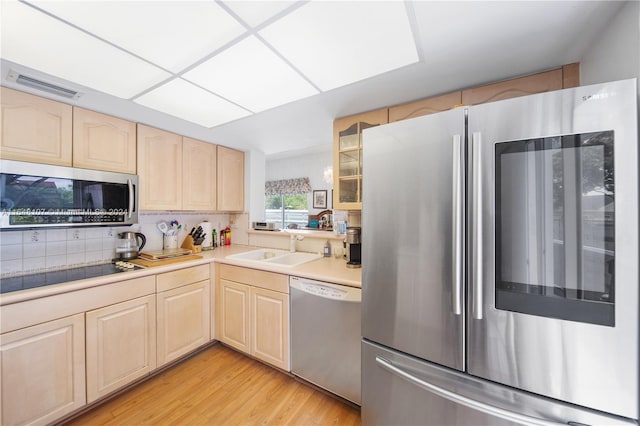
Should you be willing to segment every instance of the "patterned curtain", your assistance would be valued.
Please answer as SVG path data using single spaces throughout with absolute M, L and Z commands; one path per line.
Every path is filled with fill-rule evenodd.
M 308 177 L 302 177 L 304 178 L 284 179 L 286 180 L 269 181 L 265 182 L 265 195 L 269 196 L 278 195 L 299 195 L 312 192 Z

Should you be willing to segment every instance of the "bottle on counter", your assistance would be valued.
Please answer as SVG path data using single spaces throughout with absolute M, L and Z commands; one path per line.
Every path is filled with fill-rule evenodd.
M 225 240 L 225 245 L 231 245 L 231 232 L 230 227 L 226 227 L 225 230 L 225 235 L 226 233 Z
M 331 245 L 329 241 L 327 240 L 324 246 L 324 257 L 331 257 Z
M 221 229 L 219 233 L 220 243 L 220 247 L 224 247 L 226 244 L 226 233 L 224 229 Z
M 217 233 L 215 229 L 213 229 L 212 234 L 212 244 L 213 248 L 216 248 L 218 245 L 217 237 Z

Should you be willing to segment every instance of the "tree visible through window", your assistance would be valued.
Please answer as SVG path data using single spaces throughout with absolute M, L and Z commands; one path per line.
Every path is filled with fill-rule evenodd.
M 288 227 L 291 224 L 295 224 L 300 227 L 307 226 L 308 220 L 308 194 L 300 194 L 298 195 L 272 195 L 266 196 L 265 206 L 266 210 L 266 221 L 277 223 L 279 228 L 283 229 Z

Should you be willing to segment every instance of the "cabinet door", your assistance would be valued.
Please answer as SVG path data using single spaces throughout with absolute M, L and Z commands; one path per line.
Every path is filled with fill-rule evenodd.
M 157 354 L 158 366 L 163 365 L 209 342 L 210 328 L 210 292 L 209 279 L 157 294 Z
M 249 320 L 250 308 L 250 286 L 230 281 L 221 278 L 218 283 L 219 287 L 218 308 L 218 336 L 219 340 L 246 353 L 250 353 L 250 324 Z
M 0 120 L 1 124 L 0 143 L 0 158 L 21 161 L 52 164 L 66 166 L 72 166 L 72 106 L 14 90 L 4 87 L 0 87 L 1 101 Z
M 138 144 L 138 168 L 140 191 L 140 210 L 179 210 L 182 206 L 182 137 L 178 135 L 150 127 L 138 124 Z
M 136 123 L 81 108 L 74 107 L 73 112 L 73 167 L 136 174 L 137 167 L 136 160 Z
M 218 184 L 217 199 L 218 206 L 217 210 L 222 211 L 244 211 L 244 153 L 239 151 L 221 146 L 217 146 L 217 180 Z
M 459 91 L 454 92 L 413 102 L 392 107 L 389 108 L 389 123 L 448 110 L 453 108 L 462 104 L 462 92 Z
M 289 295 L 255 287 L 251 287 L 251 294 L 251 354 L 257 358 L 285 370 L 290 371 L 289 358 Z
M 561 68 L 549 71 L 509 80 L 465 90 L 462 91 L 462 101 L 464 105 L 473 105 L 507 99 L 522 96 L 556 90 L 563 89 L 563 70 Z
M 86 319 L 87 392 L 87 398 L 89 403 L 151 372 L 156 366 L 156 322 L 155 295 L 147 296 L 87 312 Z
M 334 120 L 334 193 L 333 208 L 341 210 L 361 210 L 362 178 L 363 171 L 362 164 L 362 151 L 361 136 L 362 130 L 388 122 L 388 110 L 387 108 Z
M 85 405 L 85 339 L 84 314 L 82 313 L 0 335 L 1 397 L 1 425 L 31 424 L 47 424 Z
M 216 210 L 217 174 L 216 145 L 183 137 L 183 191 L 182 208 L 186 210 L 193 210 L 212 211 Z

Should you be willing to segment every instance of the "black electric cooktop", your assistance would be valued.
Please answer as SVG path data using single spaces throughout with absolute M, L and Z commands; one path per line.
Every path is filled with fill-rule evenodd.
M 112 263 L 100 264 L 80 267 L 19 276 L 14 277 L 0 278 L 0 294 L 57 284 L 73 281 L 125 272 L 133 270 L 144 269 L 138 266 L 128 269 L 119 267 Z

